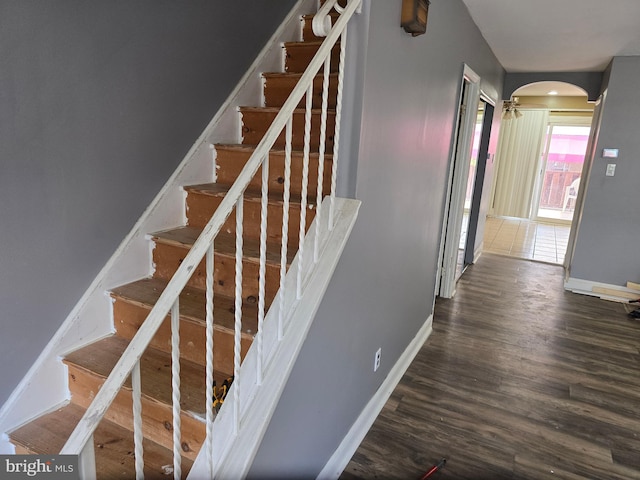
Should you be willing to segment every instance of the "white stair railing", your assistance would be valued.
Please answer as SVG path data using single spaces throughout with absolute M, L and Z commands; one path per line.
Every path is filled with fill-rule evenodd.
M 231 394 L 234 434 L 242 428 L 242 411 L 243 393 L 240 389 L 242 310 L 243 207 L 245 191 L 258 170 L 262 167 L 258 325 L 253 348 L 258 350 L 256 380 L 261 384 L 267 359 L 263 358 L 263 324 L 265 317 L 266 256 L 269 152 L 280 135 L 285 131 L 285 163 L 280 270 L 280 289 L 276 300 L 279 307 L 277 331 L 278 340 L 282 340 L 287 332 L 287 312 L 302 296 L 306 280 L 313 273 L 302 268 L 304 255 L 312 255 L 312 265 L 318 262 L 322 235 L 332 231 L 335 224 L 334 211 L 339 140 L 339 130 L 344 72 L 347 23 L 360 6 L 361 0 L 348 0 L 344 8 L 337 4 L 338 0 L 327 0 L 314 17 L 313 28 L 315 34 L 326 38 L 248 161 L 183 261 L 97 394 L 60 453 L 81 455 L 79 463 L 82 478 L 95 477 L 93 433 L 128 377 L 132 377 L 133 412 L 136 478 L 144 477 L 140 359 L 163 321 L 170 313 L 172 334 L 173 474 L 175 479 L 181 479 L 180 396 L 180 364 L 179 333 L 180 315 L 179 296 L 199 264 L 205 258 L 206 308 L 206 428 L 207 441 L 204 446 L 211 461 L 214 417 L 213 406 L 213 339 L 214 311 L 213 304 L 214 240 L 234 208 L 236 213 L 234 376 Z M 306 94 L 303 158 L 302 203 L 298 236 L 298 267 L 294 302 L 285 300 L 291 173 L 293 115 L 299 103 Z M 304 252 L 311 138 L 313 80 L 322 67 L 323 76 L 318 175 L 316 190 L 316 224 L 313 252 Z M 329 215 L 321 216 L 323 192 L 324 160 L 326 144 L 330 63 L 331 51 L 340 40 L 335 130 L 334 134 Z M 334 9 L 340 14 L 334 25 L 329 14 Z M 212 460 L 210 476 L 214 476 Z M 322 226 L 321 218 L 329 219 Z

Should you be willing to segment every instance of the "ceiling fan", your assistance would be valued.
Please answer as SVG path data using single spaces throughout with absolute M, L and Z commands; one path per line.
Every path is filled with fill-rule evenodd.
M 503 108 L 502 119 L 506 120 L 517 119 L 522 117 L 523 115 L 519 108 L 547 108 L 547 106 L 542 104 L 520 104 L 518 95 L 510 98 L 510 100 L 503 103 Z
M 520 106 L 519 97 L 511 97 L 510 101 L 504 101 L 503 108 L 502 119 L 506 120 L 517 119 L 523 116 L 521 112 L 516 108 Z

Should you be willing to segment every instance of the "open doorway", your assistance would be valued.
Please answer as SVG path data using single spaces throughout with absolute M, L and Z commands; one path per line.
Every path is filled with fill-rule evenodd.
M 563 89 L 558 88 L 558 82 L 542 82 L 517 89 L 511 102 L 506 102 L 498 147 L 492 197 L 492 206 L 485 231 L 484 251 L 563 265 L 569 240 L 569 235 L 578 199 L 584 167 L 584 160 L 590 136 L 594 105 L 587 101 L 586 93 L 577 87 L 568 85 Z
M 480 90 L 480 78 L 465 64 L 460 93 L 459 113 L 457 120 L 449 174 L 448 191 L 443 219 L 443 223 L 438 280 L 436 291 L 439 296 L 450 299 L 455 293 L 455 285 L 467 266 L 474 261 L 477 228 L 479 220 L 479 213 L 491 126 L 494 108 L 494 102 Z

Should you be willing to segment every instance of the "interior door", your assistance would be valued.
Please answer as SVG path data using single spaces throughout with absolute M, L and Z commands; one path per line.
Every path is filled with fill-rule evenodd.
M 460 255 L 460 249 L 461 235 L 464 217 L 464 202 L 466 195 L 471 157 L 473 134 L 475 130 L 480 93 L 479 85 L 480 77 L 465 65 L 461 87 L 461 93 L 453 147 L 448 186 L 448 194 L 446 199 L 443 220 L 443 234 L 441 242 L 440 269 L 438 277 L 440 281 L 437 290 L 440 297 L 451 298 L 455 293 L 456 280 L 459 276 L 457 272 L 457 266 Z
M 477 112 L 473 134 L 468 173 L 465 191 L 465 196 L 462 208 L 462 221 L 460 229 L 460 237 L 458 253 L 456 263 L 456 273 L 455 277 L 457 281 L 464 271 L 468 264 L 465 258 L 466 254 L 468 234 L 470 225 L 470 218 L 473 195 L 475 184 L 481 133 L 482 133 L 482 121 L 484 114 L 485 101 L 480 100 Z
M 478 223 L 480 219 L 480 210 L 487 163 L 489 159 L 489 145 L 494 112 L 494 106 L 488 98 L 481 97 L 476 124 L 476 132 L 474 136 L 474 147 L 476 135 L 478 140 L 478 146 L 477 151 L 472 149 L 472 158 L 474 154 L 477 159 L 476 165 L 473 172 L 474 180 L 472 184 L 468 183 L 471 187 L 472 192 L 469 196 L 469 207 L 467 231 L 464 246 L 461 241 L 461 246 L 464 250 L 462 272 L 469 265 L 474 263 L 475 259 L 475 250 L 477 235 Z M 467 207 L 467 200 L 465 197 L 465 210 Z

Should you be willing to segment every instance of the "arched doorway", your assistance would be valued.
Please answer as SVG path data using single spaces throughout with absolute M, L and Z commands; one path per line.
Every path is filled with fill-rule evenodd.
M 504 103 L 502 123 L 494 173 L 492 203 L 485 236 L 485 251 L 560 264 L 564 263 L 572 220 L 582 176 L 584 159 L 590 135 L 594 104 L 588 101 L 587 94 L 583 89 L 567 83 L 543 81 L 517 88 L 510 101 Z

